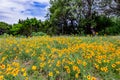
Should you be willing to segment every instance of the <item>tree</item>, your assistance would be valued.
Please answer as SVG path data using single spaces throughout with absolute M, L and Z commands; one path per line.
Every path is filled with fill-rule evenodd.
M 10 30 L 10 31 L 13 35 L 17 35 L 22 33 L 23 31 L 22 32 L 23 25 L 19 23 L 18 24 L 14 24 Z
M 4 22 L 0 22 L 0 35 L 4 33 L 9 33 L 9 30 L 11 27 L 12 26 Z
M 111 26 L 106 24 L 107 23 L 112 21 L 107 20 L 110 19 L 110 15 L 108 15 L 108 10 L 112 12 L 111 13 L 115 12 L 116 11 L 111 11 L 111 7 L 110 5 L 112 5 L 112 2 L 115 1 L 116 4 L 115 5 L 114 3 L 115 7 L 112 6 L 113 9 L 117 11 L 120 9 L 119 6 L 119 0 L 51 0 L 51 2 L 50 0 L 51 6 L 49 10 L 49 20 L 51 24 L 52 27 L 56 28 L 58 33 L 67 34 L 71 34 L 78 33 L 83 34 L 81 33 L 90 34 L 96 35 L 96 31 L 101 31 L 101 29 L 104 29 L 104 31 L 106 27 Z M 98 22 L 98 21 L 95 20 L 100 20 L 101 23 Z M 102 25 L 106 25 L 107 26 L 100 26 Z M 106 21 L 103 19 L 107 19 Z M 103 22 L 105 21 L 106 23 Z M 100 25 L 98 24 L 102 24 Z M 104 21 L 101 21 L 102 20 Z
M 86 23 L 82 25 L 84 25 L 85 33 L 87 34 L 91 34 L 95 35 L 95 31 L 93 27 L 95 26 L 93 26 L 94 22 L 94 16 L 96 15 L 95 12 L 94 5 L 95 7 L 95 0 L 82 0 L 82 9 L 83 13 L 80 15 L 84 15 L 81 17 L 83 18 L 85 22 Z
M 50 20 L 53 25 L 58 27 L 59 30 L 60 28 L 60 33 L 65 34 L 75 33 L 76 32 L 81 30 L 81 28 L 85 29 L 85 32 L 88 34 L 92 33 L 93 34 L 95 33 L 94 29 L 91 27 L 94 27 L 95 23 L 94 25 L 94 16 L 96 15 L 96 11 L 93 6 L 95 6 L 96 2 L 96 0 L 51 0 L 50 14 L 49 17 L 50 15 Z
M 109 16 L 113 15 L 111 16 L 117 16 L 115 15 L 120 16 L 120 0 L 101 0 L 101 4 L 103 8 L 103 10 L 106 15 L 111 15 Z
M 116 4 L 116 7 L 109 7 L 116 12 L 116 15 L 117 13 L 120 17 L 120 0 L 114 0 Z
M 72 4 L 71 4 L 73 0 L 52 0 L 50 1 L 51 5 L 50 10 L 49 8 L 50 13 L 49 18 L 50 16 L 50 22 L 51 22 L 53 26 L 55 26 L 58 31 L 58 33 L 66 34 L 70 34 L 70 32 L 74 30 L 71 29 L 73 29 L 73 25 L 74 19 L 73 14 L 71 12 L 71 8 Z M 69 26 L 70 25 L 72 26 Z
M 18 24 L 14 24 L 11 29 L 11 32 L 15 35 L 21 35 L 30 36 L 32 32 L 44 31 L 43 30 L 43 28 L 41 20 L 37 20 L 36 18 L 30 18 L 32 19 L 27 18 L 26 20 L 19 20 Z

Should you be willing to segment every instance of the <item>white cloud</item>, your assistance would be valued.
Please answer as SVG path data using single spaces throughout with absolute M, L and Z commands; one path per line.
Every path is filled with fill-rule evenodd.
M 0 21 L 4 21 L 10 24 L 17 23 L 18 20 L 21 19 L 26 19 L 27 17 L 30 18 L 35 17 L 42 20 L 46 20 L 45 19 L 44 17 L 47 12 L 47 8 L 49 7 L 49 0 L 0 0 Z M 38 8 L 30 4 L 33 4 L 33 2 L 38 2 L 42 4 L 44 4 L 48 5 L 43 8 L 40 7 Z M 40 12 L 40 15 L 36 15 L 35 13 L 39 13 Z M 31 10 L 32 11 L 27 11 L 27 10 Z M 39 12 L 37 12 L 38 10 Z

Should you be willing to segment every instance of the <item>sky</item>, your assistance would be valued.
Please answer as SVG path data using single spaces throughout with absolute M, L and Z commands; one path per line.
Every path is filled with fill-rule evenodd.
M 23 19 L 24 21 L 28 16 L 28 18 L 32 18 L 36 17 L 37 19 L 41 19 L 43 22 L 45 19 L 45 15 L 47 14 L 49 6 L 50 6 L 49 1 L 50 0 L 0 0 L 0 21 L 5 22 L 9 24 L 13 24 L 18 22 L 19 19 Z

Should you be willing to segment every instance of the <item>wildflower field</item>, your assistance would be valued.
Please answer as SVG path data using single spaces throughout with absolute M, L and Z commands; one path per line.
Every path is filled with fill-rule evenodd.
M 32 37 L 26 38 L 6 37 L 0 38 L 0 80 L 120 80 L 120 36 L 99 37 L 67 37 L 69 36 L 53 37 L 46 36 L 42 37 Z

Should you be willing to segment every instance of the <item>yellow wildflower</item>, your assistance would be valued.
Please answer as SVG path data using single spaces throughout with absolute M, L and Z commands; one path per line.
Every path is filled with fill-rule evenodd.
M 70 68 L 66 69 L 67 73 L 70 73 L 70 69 L 68 69 Z
M 13 76 L 17 76 L 19 72 L 19 69 L 16 68 L 14 69 L 13 70 L 11 73 Z
M 91 80 L 98 80 L 94 77 L 92 77 Z
M 78 78 L 79 76 L 79 74 L 77 72 L 75 75 L 75 78 Z
M 61 66 L 60 65 L 60 60 L 58 60 L 56 64 L 57 67 Z
M 60 73 L 57 69 L 56 72 L 58 75 Z
M 4 76 L 2 75 L 0 75 L 0 80 L 4 80 Z
M 43 68 L 45 65 L 45 63 L 40 63 L 40 67 Z
M 90 80 L 91 78 L 90 74 L 89 76 L 88 74 L 87 79 Z
M 23 76 L 26 77 L 27 75 L 26 71 L 25 73 L 24 71 Z
M 73 71 L 78 71 L 79 70 L 78 66 L 73 66 Z
M 26 68 L 22 68 L 21 70 L 22 72 L 26 71 Z
M 116 66 L 116 64 L 112 64 L 112 67 L 115 68 Z
M 53 72 L 49 72 L 48 76 L 52 77 L 53 76 Z
M 81 60 L 77 60 L 77 64 L 81 64 L 83 62 Z
M 38 68 L 36 66 L 32 66 L 32 70 L 36 70 Z
M 5 65 L 3 64 L 1 64 L 0 67 L 1 69 L 5 69 Z

